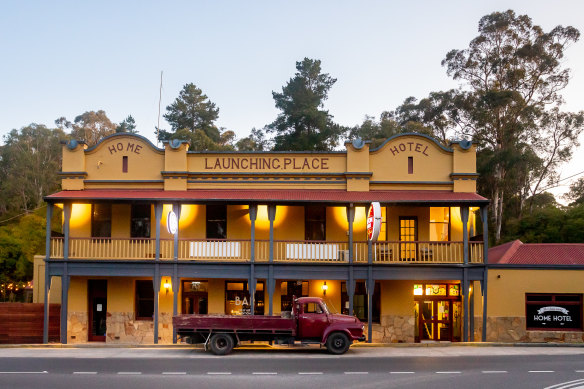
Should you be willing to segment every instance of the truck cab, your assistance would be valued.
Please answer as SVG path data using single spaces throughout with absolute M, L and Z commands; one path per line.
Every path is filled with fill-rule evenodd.
M 302 297 L 294 300 L 293 314 L 297 319 L 297 340 L 308 342 L 312 341 L 320 343 L 326 346 L 329 351 L 334 352 L 331 348 L 335 348 L 335 344 L 343 350 L 341 353 L 345 352 L 353 341 L 356 340 L 362 341 L 366 339 L 363 335 L 364 325 L 358 318 L 351 316 L 333 313 L 329 309 L 325 301 L 320 298 L 314 297 Z

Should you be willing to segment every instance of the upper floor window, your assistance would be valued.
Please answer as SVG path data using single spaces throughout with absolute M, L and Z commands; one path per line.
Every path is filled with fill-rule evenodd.
M 450 207 L 430 207 L 430 241 L 450 241 Z
M 322 206 L 305 206 L 305 240 L 326 240 L 326 207 Z
M 150 238 L 151 234 L 151 208 L 150 204 L 131 204 L 131 238 Z
M 206 205 L 206 239 L 227 239 L 227 218 L 226 205 Z
M 91 217 L 91 237 L 111 237 L 111 214 L 112 216 L 111 204 L 101 204 L 92 204 Z

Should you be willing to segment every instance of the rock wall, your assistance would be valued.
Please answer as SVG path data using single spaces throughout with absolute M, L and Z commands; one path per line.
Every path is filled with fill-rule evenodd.
M 574 343 L 580 343 L 584 342 L 584 332 L 568 331 L 530 331 L 526 330 L 526 321 L 525 317 L 487 317 L 487 342 L 506 342 L 510 343 L 525 342 L 551 342 Z M 480 338 L 475 338 L 475 340 L 480 340 Z
M 140 344 L 154 344 L 154 322 L 151 320 L 135 320 L 134 312 L 108 312 L 107 317 L 107 326 L 106 343 L 113 343 Z M 159 344 L 172 344 L 172 313 L 161 312 L 159 315 L 159 329 L 158 334 Z
M 67 319 L 67 335 L 68 343 L 86 343 L 88 340 L 88 312 L 68 312 Z
M 414 316 L 385 315 L 381 317 L 381 321 L 379 324 L 374 323 L 372 327 L 372 341 L 375 343 L 414 343 L 415 321 Z M 368 328 L 367 323 L 365 326 L 365 334 L 367 337 Z

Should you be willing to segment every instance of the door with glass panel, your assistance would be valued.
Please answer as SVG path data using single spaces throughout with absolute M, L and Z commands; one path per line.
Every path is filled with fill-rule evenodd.
M 460 327 L 461 323 L 460 318 L 461 309 L 460 294 L 460 289 L 458 284 L 415 284 L 414 287 L 416 324 L 415 335 L 417 342 L 424 341 L 460 341 Z
M 417 227 L 417 217 L 400 217 L 399 220 L 400 225 L 399 228 L 400 254 L 400 260 L 405 261 L 415 261 L 417 258 L 417 244 L 416 244 L 418 232 Z
M 107 280 L 88 280 L 88 320 L 88 341 L 94 341 L 105 342 L 106 339 L 107 298 Z
M 187 314 L 208 314 L 208 281 L 183 281 L 182 290 L 182 313 Z

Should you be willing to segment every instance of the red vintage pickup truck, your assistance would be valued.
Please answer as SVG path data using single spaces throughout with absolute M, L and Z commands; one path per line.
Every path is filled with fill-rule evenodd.
M 321 298 L 309 297 L 301 297 L 294 300 L 292 312 L 283 313 L 282 317 L 273 316 L 247 315 L 240 316 L 184 314 L 173 317 L 173 325 L 178 335 L 189 343 L 204 343 L 215 355 L 223 355 L 227 354 L 242 341 L 273 341 L 279 344 L 292 344 L 296 341 L 325 345 L 329 352 L 335 354 L 343 354 L 348 350 L 352 342 L 356 340 L 362 341 L 366 339 L 363 335 L 364 325 L 355 317 L 331 313 L 325 302 Z

